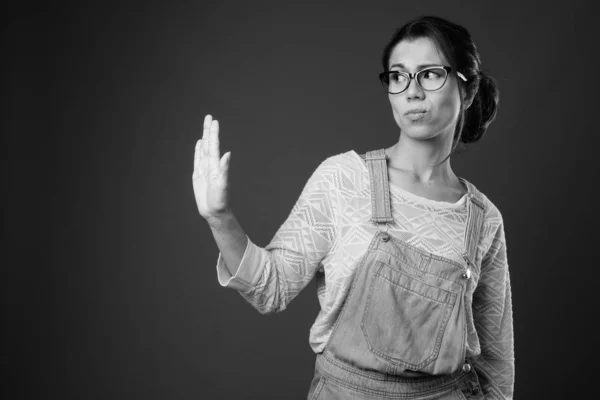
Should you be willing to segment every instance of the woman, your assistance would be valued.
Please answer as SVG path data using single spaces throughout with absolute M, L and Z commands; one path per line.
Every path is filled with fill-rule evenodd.
M 310 332 L 310 343 L 317 356 L 315 374 L 309 390 L 309 399 L 374 399 L 397 398 L 426 399 L 512 399 L 514 380 L 514 359 L 511 294 L 502 217 L 497 207 L 470 182 L 453 174 L 449 157 L 459 143 L 471 143 L 480 139 L 495 116 L 498 98 L 495 82 L 480 70 L 480 58 L 469 33 L 465 28 L 437 17 L 420 17 L 399 29 L 384 50 L 382 78 L 400 134 L 396 145 L 360 155 L 352 151 L 327 158 L 312 175 L 289 216 L 266 248 L 251 243 L 228 206 L 227 191 L 228 152 L 220 159 L 218 143 L 219 124 L 207 115 L 202 139 L 197 143 L 193 181 L 199 212 L 208 221 L 220 251 L 217 269 L 220 284 L 238 290 L 260 313 L 281 311 L 315 276 L 321 310 Z

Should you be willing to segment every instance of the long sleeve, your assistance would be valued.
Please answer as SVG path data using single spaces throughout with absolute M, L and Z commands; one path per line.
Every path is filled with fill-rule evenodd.
M 339 192 L 335 184 L 335 177 L 328 159 L 317 168 L 309 179 L 287 219 L 278 230 L 269 244 L 263 249 L 249 240 L 239 268 L 233 277 L 224 264 L 220 253 L 217 264 L 218 282 L 223 286 L 238 290 L 240 294 L 262 314 L 283 311 L 294 297 L 312 280 L 322 261 L 330 252 L 336 237 L 336 220 L 338 196 Z
M 479 376 L 486 399 L 512 399 L 514 387 L 514 344 L 512 307 L 510 279 L 507 258 L 506 242 L 503 225 L 501 222 L 489 249 L 482 261 L 481 274 L 479 282 L 474 294 L 473 301 L 474 322 L 481 344 L 481 354 L 474 363 Z

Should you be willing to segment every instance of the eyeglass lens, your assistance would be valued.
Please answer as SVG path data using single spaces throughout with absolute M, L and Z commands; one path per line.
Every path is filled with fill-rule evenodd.
M 445 69 L 441 68 L 430 68 L 419 72 L 416 76 L 418 84 L 425 90 L 431 91 L 440 89 L 442 87 L 446 80 L 447 73 Z M 403 91 L 408 87 L 410 80 L 409 76 L 396 71 L 390 71 L 387 76 L 387 80 L 388 92 L 393 93 L 398 93 Z

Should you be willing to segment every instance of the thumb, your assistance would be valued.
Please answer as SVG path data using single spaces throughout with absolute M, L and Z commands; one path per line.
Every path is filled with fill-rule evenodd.
M 229 169 L 230 161 L 230 153 L 232 152 L 226 152 L 222 157 L 220 161 L 220 168 L 225 177 L 227 175 Z

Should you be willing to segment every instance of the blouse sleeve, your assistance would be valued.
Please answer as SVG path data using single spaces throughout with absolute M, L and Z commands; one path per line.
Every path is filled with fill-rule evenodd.
M 473 364 L 479 374 L 482 387 L 486 399 L 512 399 L 514 387 L 514 372 L 515 368 L 512 308 L 510 279 L 507 258 L 507 251 L 503 224 L 501 222 L 489 250 L 482 260 L 481 276 L 473 298 L 473 315 L 481 346 L 481 354 Z
M 255 308 L 262 314 L 283 311 L 287 306 L 313 278 L 323 259 L 329 254 L 337 235 L 336 221 L 338 193 L 335 183 L 334 165 L 327 159 L 315 170 L 303 189 L 299 198 L 293 207 L 287 219 L 278 230 L 269 244 L 264 248 L 258 246 L 249 240 L 238 270 L 234 276 L 230 274 L 219 253 L 217 264 L 217 274 L 219 283 L 224 287 L 235 289 Z

